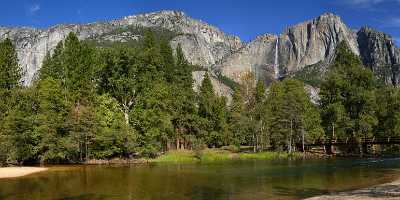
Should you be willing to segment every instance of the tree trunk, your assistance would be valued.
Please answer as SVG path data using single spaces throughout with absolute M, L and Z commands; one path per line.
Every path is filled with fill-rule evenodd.
M 129 113 L 130 109 L 133 104 L 133 101 L 131 100 L 130 99 L 128 103 L 127 100 L 124 100 L 123 104 L 122 105 L 123 112 L 126 124 L 128 125 L 129 123 Z
M 123 104 L 123 111 L 125 122 L 128 126 L 129 123 L 129 107 L 125 104 Z
M 289 144 L 289 154 L 293 153 L 292 152 L 292 134 L 293 126 L 293 122 L 291 119 L 290 124 L 290 129 Z
M 177 137 L 176 140 L 176 150 L 179 150 L 179 137 Z
M 255 133 L 253 133 L 253 139 L 252 137 L 253 141 L 253 151 L 255 154 L 256 150 L 256 144 Z
M 302 150 L 304 154 L 305 152 L 305 137 L 304 130 L 302 130 Z

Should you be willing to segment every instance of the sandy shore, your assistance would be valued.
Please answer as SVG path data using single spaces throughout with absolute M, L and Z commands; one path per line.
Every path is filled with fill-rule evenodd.
M 336 193 L 338 194 L 326 195 L 321 196 L 305 199 L 308 200 L 396 200 L 394 199 L 399 200 L 400 198 L 400 180 L 397 180 L 397 181 L 372 187 L 346 192 Z
M 5 178 L 11 178 L 20 177 L 48 170 L 48 168 L 36 167 L 3 167 L 5 168 L 0 168 L 0 179 Z

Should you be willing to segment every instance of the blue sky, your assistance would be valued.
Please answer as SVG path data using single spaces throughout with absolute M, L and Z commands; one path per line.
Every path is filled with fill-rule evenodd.
M 370 26 L 390 34 L 400 43 L 400 0 L 3 0 L 2 5 L 2 12 L 0 12 L 0 26 L 26 26 L 44 28 L 60 23 L 80 23 L 109 20 L 140 13 L 163 10 L 180 10 L 192 17 L 209 23 L 218 27 L 228 33 L 238 35 L 243 41 L 248 41 L 260 34 L 267 33 L 280 33 L 288 26 L 316 17 L 325 12 L 331 12 L 341 16 L 345 23 L 352 28 L 358 28 L 364 25 Z

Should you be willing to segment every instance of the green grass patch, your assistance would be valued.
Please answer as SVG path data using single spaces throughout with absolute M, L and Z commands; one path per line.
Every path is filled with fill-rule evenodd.
M 178 150 L 180 151 L 170 151 L 165 154 L 160 156 L 153 160 L 154 162 L 161 163 L 189 163 L 198 162 L 199 160 L 194 151 Z
M 240 153 L 238 157 L 242 160 L 275 160 L 292 158 L 298 158 L 302 156 L 301 153 L 294 153 L 290 154 L 285 152 L 261 152 L 257 153 Z
M 203 163 L 213 163 L 229 161 L 242 160 L 280 160 L 292 158 L 303 158 L 303 153 L 294 153 L 290 154 L 285 152 L 269 152 L 247 153 L 235 153 L 227 150 L 219 149 L 206 149 L 201 151 L 179 150 L 170 151 L 165 154 L 158 157 L 150 161 L 152 162 L 159 163 L 194 163 L 198 162 Z
M 234 160 L 235 158 L 235 154 L 225 150 L 207 149 L 208 150 L 204 150 L 201 152 L 200 159 L 202 163 L 208 163 L 217 162 Z

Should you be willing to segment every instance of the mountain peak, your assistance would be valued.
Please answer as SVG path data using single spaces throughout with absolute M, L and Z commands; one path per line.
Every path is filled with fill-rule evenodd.
M 326 12 L 322 14 L 318 17 L 323 18 L 341 18 L 339 16 L 333 13 L 329 12 Z
M 183 17 L 187 16 L 183 11 L 173 10 L 163 10 L 159 11 L 146 13 L 140 13 L 132 15 L 131 15 L 124 17 L 124 19 L 129 18 L 134 18 L 139 16 L 143 16 L 147 17 L 152 16 L 159 16 L 176 17 Z

